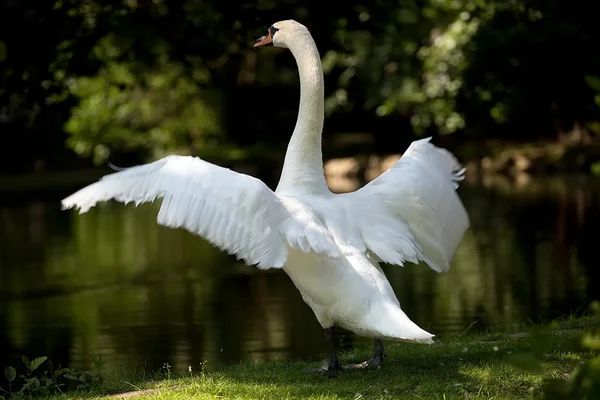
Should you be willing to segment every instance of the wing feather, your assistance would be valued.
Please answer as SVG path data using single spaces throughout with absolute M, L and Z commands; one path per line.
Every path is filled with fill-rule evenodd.
M 157 218 L 159 224 L 174 228 L 181 227 L 206 239 L 213 244 L 251 265 L 255 264 L 260 268 L 282 267 L 287 259 L 288 247 L 299 247 L 304 251 L 324 252 L 335 257 L 339 251 L 324 229 L 306 223 L 300 214 L 289 211 L 283 201 L 260 180 L 204 161 L 198 158 L 181 156 L 169 156 L 154 162 L 126 169 L 105 176 L 98 181 L 80 190 L 62 201 L 63 209 L 78 208 L 82 214 L 98 203 L 112 199 L 125 204 L 132 202 L 136 205 L 151 202 L 158 198 L 163 198 Z M 301 211 L 310 213 L 306 205 L 300 204 Z M 313 236 L 312 242 L 303 237 Z
M 414 262 L 423 261 L 438 272 L 447 271 L 458 245 L 470 223 L 468 215 L 456 191 L 465 171 L 449 151 L 437 147 L 430 143 L 430 137 L 412 143 L 400 159 L 387 171 L 356 192 L 338 195 L 338 200 L 354 218 L 366 247 L 377 259 L 390 264 L 402 265 L 406 261 Z

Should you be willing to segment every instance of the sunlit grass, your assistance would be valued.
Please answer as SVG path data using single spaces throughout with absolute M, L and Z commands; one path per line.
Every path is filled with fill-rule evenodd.
M 532 328 L 526 335 L 508 336 L 502 334 L 466 335 L 442 338 L 432 345 L 420 345 L 403 343 L 387 345 L 388 357 L 383 366 L 375 370 L 345 371 L 333 377 L 323 374 L 305 372 L 310 367 L 317 366 L 318 362 L 272 362 L 261 364 L 210 365 L 192 366 L 192 371 L 173 373 L 164 370 L 155 374 L 126 370 L 107 376 L 102 386 L 90 393 L 72 393 L 54 398 L 104 398 L 171 399 L 269 399 L 296 398 L 329 399 L 394 398 L 439 399 L 463 398 L 510 399 L 538 398 L 545 379 L 566 379 L 580 364 L 594 355 L 581 346 L 581 337 L 588 328 L 600 326 L 600 319 L 593 317 L 569 319 L 542 329 Z M 358 361 L 368 356 L 370 350 L 366 347 L 343 355 L 342 362 Z

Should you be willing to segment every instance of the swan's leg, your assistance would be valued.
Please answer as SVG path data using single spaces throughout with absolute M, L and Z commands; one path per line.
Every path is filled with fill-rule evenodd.
M 329 354 L 327 364 L 327 369 L 330 371 L 337 371 L 342 369 L 337 358 L 337 347 L 335 343 L 335 336 L 333 331 L 333 327 L 332 327 L 325 330 L 325 339 L 328 345 L 329 349 Z
M 361 363 L 348 365 L 346 368 L 350 369 L 363 368 L 369 367 L 374 368 L 380 366 L 385 356 L 383 342 L 377 338 L 374 342 L 372 357 L 368 360 Z
M 324 330 L 325 340 L 328 346 L 328 350 L 329 352 L 327 361 L 326 359 L 322 366 L 318 368 L 309 371 L 334 372 L 339 371 L 342 369 L 337 358 L 337 347 L 335 343 L 335 336 L 333 331 L 333 327 Z

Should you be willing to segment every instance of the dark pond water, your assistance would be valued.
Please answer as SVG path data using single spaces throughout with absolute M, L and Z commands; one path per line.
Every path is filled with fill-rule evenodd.
M 324 350 L 321 328 L 286 275 L 280 271 L 261 271 L 242 265 L 186 231 L 163 228 L 155 224 L 157 205 L 134 208 L 111 203 L 101 206 L 84 215 L 59 210 L 59 200 L 70 192 L 0 196 L 0 368 L 24 354 L 30 357 L 46 355 L 58 363 L 89 367 L 91 355 L 100 355 L 111 365 L 127 363 L 135 367 L 159 368 L 167 361 L 178 371 L 207 360 L 211 363 L 245 360 L 317 359 Z M 418 324 L 441 337 L 466 330 L 519 331 L 527 324 L 585 310 L 590 301 L 600 297 L 600 261 L 597 254 L 600 243 L 600 180 L 564 177 L 520 181 L 518 185 L 501 179 L 465 184 L 459 190 L 473 222 L 460 247 L 449 273 L 438 274 L 424 266 L 388 267 L 384 268 L 407 314 Z M 347 346 L 368 346 L 367 342 L 349 335 Z

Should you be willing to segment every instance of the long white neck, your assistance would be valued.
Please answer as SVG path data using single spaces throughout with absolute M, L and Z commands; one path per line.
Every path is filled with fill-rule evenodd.
M 306 32 L 295 39 L 293 44 L 289 48 L 297 62 L 300 80 L 300 103 L 297 121 L 287 149 L 281 177 L 276 192 L 298 192 L 316 194 L 321 194 L 329 192 L 324 175 L 321 143 L 324 115 L 324 79 L 320 56 L 314 41 L 310 34 Z

